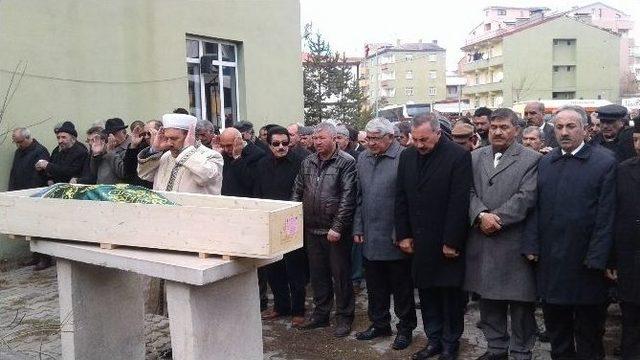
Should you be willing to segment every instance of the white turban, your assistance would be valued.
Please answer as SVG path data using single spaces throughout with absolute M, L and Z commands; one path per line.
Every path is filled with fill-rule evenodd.
M 193 116 L 184 114 L 178 114 L 172 113 L 170 114 L 166 114 L 162 116 L 162 122 L 164 128 L 172 128 L 185 130 L 189 130 L 191 126 L 195 126 L 197 122 L 197 118 Z

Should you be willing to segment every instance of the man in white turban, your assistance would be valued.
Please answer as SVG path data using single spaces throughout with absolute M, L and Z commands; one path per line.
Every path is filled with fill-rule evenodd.
M 138 173 L 140 178 L 154 183 L 154 190 L 210 194 L 219 195 L 221 190 L 223 161 L 221 154 L 202 145 L 195 140 L 195 128 L 197 119 L 190 115 L 172 113 L 162 116 L 163 127 L 159 130 L 151 130 L 150 146 L 138 154 Z

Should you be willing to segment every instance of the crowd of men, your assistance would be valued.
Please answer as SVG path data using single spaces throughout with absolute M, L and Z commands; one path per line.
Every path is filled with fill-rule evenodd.
M 392 123 L 382 118 L 373 118 L 362 131 L 326 121 L 313 127 L 266 125 L 255 136 L 252 123 L 243 122 L 219 132 L 209 121 L 199 121 L 182 109 L 146 123 L 137 121 L 128 126 L 119 118 L 108 119 L 103 126 L 88 129 L 85 146 L 78 142 L 75 126 L 67 121 L 54 128 L 59 145 L 50 153 L 23 128 L 14 129 L 12 138 L 17 147 L 8 189 L 15 190 L 62 182 L 85 184 L 128 183 L 161 190 L 300 201 L 304 210 L 304 248 L 285 254 L 283 259 L 260 270 L 261 309 L 265 320 L 290 315 L 292 326 L 307 330 L 330 326 L 330 312 L 335 311 L 333 332 L 336 337 L 349 336 L 355 312 L 354 289 L 365 278 L 370 326 L 354 336 L 363 341 L 391 335 L 391 299 L 399 321 L 392 347 L 398 351 L 410 346 L 417 323 L 414 289 L 418 291 L 423 325 L 429 342 L 412 359 L 457 359 L 464 323 L 464 316 L 470 297 L 479 303 L 482 330 L 489 346 L 481 360 L 531 359 L 538 331 L 534 312 L 541 305 L 553 359 L 605 359 L 603 340 L 610 288 L 615 285 L 622 312 L 622 358 L 640 359 L 640 117 L 630 126 L 626 108 L 616 105 L 603 106 L 593 118 L 578 106 L 563 106 L 546 122 L 544 104 L 529 103 L 522 119 L 510 109 L 477 109 L 473 117 L 451 120 L 434 113 L 420 115 L 407 122 Z M 310 282 L 314 305 L 308 317 L 305 310 L 306 285 Z M 35 256 L 36 270 L 50 266 L 50 258 Z M 267 286 L 274 295 L 273 308 L 267 308 Z

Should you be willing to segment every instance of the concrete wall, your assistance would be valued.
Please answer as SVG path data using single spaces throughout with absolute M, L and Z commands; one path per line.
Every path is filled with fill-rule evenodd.
M 52 127 L 62 120 L 73 120 L 81 134 L 93 123 L 117 116 L 130 123 L 134 120 L 146 120 L 159 117 L 177 107 L 188 107 L 185 42 L 186 34 L 222 39 L 237 43 L 239 54 L 239 118 L 252 121 L 257 126 L 272 122 L 284 124 L 300 120 L 303 115 L 303 106 L 299 0 L 262 1 L 258 0 L 108 0 L 5 0 L 0 3 L 0 95 L 4 97 L 13 70 L 20 61 L 27 62 L 26 73 L 7 110 L 1 126 L 2 132 L 14 127 L 46 121 L 32 128 L 35 138 L 51 149 L 56 145 Z M 6 189 L 14 148 L 9 139 L 0 146 L 0 190 Z M 0 245 L 0 259 L 5 249 Z
M 575 81 L 576 98 L 595 99 L 599 96 L 613 102 L 619 101 L 619 36 L 566 17 L 560 17 L 529 29 L 521 31 L 506 37 L 503 42 L 504 52 L 504 78 L 503 83 L 504 105 L 511 106 L 513 102 L 540 99 L 552 99 L 552 91 L 564 91 L 564 89 L 553 89 L 553 39 L 576 39 L 575 61 L 576 67 Z

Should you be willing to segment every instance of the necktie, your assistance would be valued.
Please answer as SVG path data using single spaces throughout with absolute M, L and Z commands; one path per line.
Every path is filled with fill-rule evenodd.
M 494 168 L 496 168 L 499 164 L 500 160 L 503 154 L 499 152 L 498 152 L 494 154 L 494 162 L 493 160 Z

